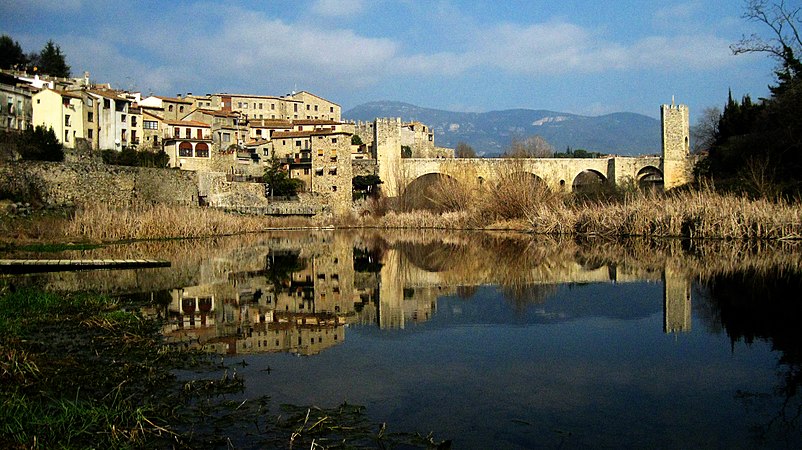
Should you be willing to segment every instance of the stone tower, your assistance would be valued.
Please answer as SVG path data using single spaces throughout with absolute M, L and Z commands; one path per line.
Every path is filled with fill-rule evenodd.
M 662 143 L 662 150 L 664 187 L 666 190 L 691 182 L 690 147 L 689 137 L 690 133 L 688 106 L 684 105 L 675 105 L 672 98 L 672 105 L 661 105 Z
M 395 197 L 399 195 L 399 186 L 403 175 L 401 172 L 401 118 L 377 118 L 375 122 L 373 142 L 376 160 L 379 170 L 379 177 L 383 183 L 382 189 L 387 197 Z

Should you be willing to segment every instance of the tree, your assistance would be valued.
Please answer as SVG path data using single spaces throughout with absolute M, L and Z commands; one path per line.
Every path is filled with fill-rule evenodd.
M 477 155 L 474 149 L 468 144 L 463 142 L 459 142 L 456 147 L 455 152 L 455 158 L 476 158 Z
M 24 68 L 24 66 L 29 62 L 18 42 L 13 40 L 7 35 L 3 34 L 0 38 L 0 69 L 12 69 L 18 67 Z
M 71 74 L 70 71 L 70 66 L 66 65 L 65 57 L 62 53 L 60 47 L 51 40 L 50 39 L 39 54 L 38 67 L 38 72 L 56 77 L 69 78 Z
M 360 136 L 355 134 L 353 134 L 351 140 L 351 145 L 356 145 L 360 146 L 363 145 L 363 141 L 362 141 Z
M 514 137 L 511 141 L 510 148 L 501 156 L 508 158 L 542 158 L 551 157 L 554 153 L 554 149 L 545 139 L 538 135 L 534 135 L 526 138 Z
M 717 107 L 706 107 L 702 112 L 695 125 L 691 127 L 690 131 L 693 144 L 693 153 L 697 153 L 708 151 L 713 145 L 717 139 L 719 127 L 719 122 L 722 117 L 722 110 Z
M 730 46 L 734 54 L 753 53 L 767 53 L 780 62 L 787 61 L 788 50 L 791 50 L 791 54 L 800 54 L 802 50 L 802 39 L 798 30 L 802 25 L 802 14 L 799 7 L 787 7 L 784 0 L 770 2 L 766 0 L 749 0 L 746 5 L 746 10 L 741 17 L 748 21 L 762 23 L 769 28 L 770 37 L 767 39 L 756 34 L 748 36 L 743 36 L 739 42 Z
M 401 150 L 402 158 L 412 158 L 413 153 L 411 147 L 406 145 L 401 145 Z
M 354 198 L 358 198 L 378 195 L 379 192 L 378 185 L 382 183 L 378 175 L 373 174 L 371 175 L 360 175 L 353 177 L 352 181 L 353 193 Z
M 288 172 L 284 167 L 282 163 L 275 155 L 270 161 L 268 166 L 265 170 L 263 178 L 267 191 L 270 196 L 294 196 L 302 188 L 303 184 L 301 180 L 290 178 Z

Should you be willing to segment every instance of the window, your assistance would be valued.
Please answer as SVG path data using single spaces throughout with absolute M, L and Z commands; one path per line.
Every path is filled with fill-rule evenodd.
M 127 142 L 127 130 L 121 130 L 121 140 L 123 143 Z
M 157 121 L 152 121 L 146 120 L 144 121 L 143 122 L 143 128 L 146 129 L 156 130 L 158 129 L 158 125 Z
M 306 106 L 306 110 L 309 111 L 310 109 L 310 105 L 307 104 Z
M 332 138 L 332 143 L 335 144 L 337 143 L 337 138 Z
M 314 105 L 314 111 L 316 111 L 317 113 L 318 109 L 318 105 Z
M 294 104 L 294 112 L 298 112 L 298 104 Z M 297 119 L 297 114 L 296 117 Z
M 191 143 L 187 142 L 181 142 L 179 145 L 179 156 L 184 157 L 191 157 L 192 155 L 192 147 Z
M 299 147 L 301 146 L 301 142 L 300 140 L 296 140 L 295 145 L 297 146 L 295 147 Z
M 65 117 L 64 122 L 65 126 L 70 127 L 71 125 L 71 116 L 69 115 L 65 115 Z
M 124 114 L 122 115 L 121 116 L 121 122 L 124 123 L 126 122 L 126 115 Z
M 180 128 L 176 127 L 174 127 L 173 130 L 173 136 L 176 138 L 180 137 Z
M 67 130 L 65 130 L 64 135 L 64 141 L 65 143 L 69 142 L 69 131 Z
M 333 186 L 332 187 L 332 192 L 336 192 L 337 190 L 337 186 L 335 185 Z
M 256 136 L 260 136 L 261 138 L 262 134 L 262 130 L 260 129 L 255 130 L 256 132 L 255 131 Z
M 230 133 L 223 133 L 222 136 L 222 142 L 229 143 L 231 139 Z
M 257 109 L 257 105 L 254 101 L 253 105 L 253 109 Z
M 185 137 L 187 138 L 191 138 L 191 130 L 190 128 L 186 128 L 185 131 Z
M 334 108 L 332 107 L 330 107 L 330 113 L 333 113 L 334 112 Z
M 195 157 L 209 158 L 209 149 L 207 144 L 205 143 L 198 143 L 195 148 Z
M 168 107 L 168 111 L 171 112 L 173 111 L 173 105 L 169 105 Z
M 92 140 L 93 138 L 93 129 L 88 129 L 87 132 L 87 136 L 89 140 Z
M 272 107 L 269 109 L 274 110 L 275 110 L 275 104 L 273 103 L 272 102 L 270 106 Z
M 263 109 L 263 103 L 259 103 L 259 109 Z
M 87 116 L 87 120 L 90 124 L 91 123 L 94 121 L 94 116 L 93 112 L 88 112 Z
M 179 112 L 183 113 L 184 111 L 184 106 L 179 106 Z

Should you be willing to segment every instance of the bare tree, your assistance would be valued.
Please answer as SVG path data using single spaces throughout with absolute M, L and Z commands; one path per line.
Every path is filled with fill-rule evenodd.
M 721 109 L 717 107 L 706 107 L 702 112 L 696 123 L 690 130 L 693 144 L 693 153 L 698 153 L 706 151 L 710 149 L 714 143 L 718 134 L 718 128 L 722 113 Z
M 468 144 L 463 142 L 459 142 L 456 147 L 455 152 L 455 158 L 476 158 L 477 155 L 474 149 Z
M 526 138 L 514 137 L 512 140 L 509 149 L 501 156 L 509 158 L 542 158 L 551 157 L 554 153 L 554 149 L 545 139 L 538 135 L 534 135 Z
M 796 55 L 802 54 L 802 38 L 799 31 L 802 26 L 802 7 L 788 5 L 785 0 L 774 1 L 762 0 L 747 0 L 746 9 L 742 17 L 749 21 L 761 23 L 767 25 L 771 31 L 771 36 L 767 39 L 756 34 L 745 36 L 737 43 L 730 46 L 734 54 L 752 53 L 757 52 L 768 53 L 781 62 L 786 62 L 789 48 Z

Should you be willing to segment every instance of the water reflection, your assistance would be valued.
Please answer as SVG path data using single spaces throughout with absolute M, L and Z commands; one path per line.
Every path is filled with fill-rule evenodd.
M 403 233 L 298 231 L 181 242 L 139 243 L 71 253 L 63 257 L 118 258 L 150 257 L 172 260 L 172 268 L 44 274 L 13 278 L 12 284 L 33 284 L 56 290 L 96 290 L 124 296 L 146 313 L 165 319 L 164 335 L 174 344 L 248 358 L 253 377 L 261 377 L 268 358 L 274 369 L 269 383 L 253 383 L 280 400 L 299 403 L 359 401 L 415 429 L 433 429 L 450 424 L 444 435 L 466 437 L 469 447 L 490 447 L 496 443 L 483 441 L 487 435 L 504 436 L 510 448 L 571 444 L 578 446 L 753 446 L 730 428 L 755 425 L 763 447 L 802 445 L 800 432 L 802 365 L 802 305 L 797 298 L 802 286 L 802 249 L 792 243 L 645 241 L 619 242 L 583 242 L 501 233 Z M 623 441 L 635 420 L 643 427 L 632 441 Z M 289 358 L 265 353 L 318 354 L 313 358 Z M 573 430 L 554 440 L 554 427 Z M 296 387 L 313 386 L 312 393 Z M 681 438 L 671 430 L 683 429 Z

